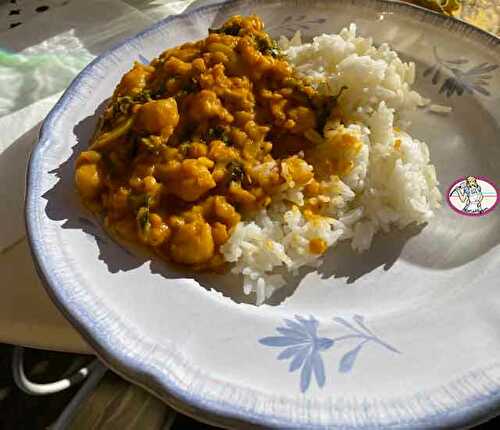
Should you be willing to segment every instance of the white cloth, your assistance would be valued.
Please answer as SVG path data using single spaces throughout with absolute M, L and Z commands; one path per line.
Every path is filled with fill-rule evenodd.
M 138 32 L 166 16 L 179 13 L 191 5 L 195 6 L 208 1 L 130 0 L 71 0 L 67 2 L 56 0 L 45 2 L 51 7 L 41 13 L 32 12 L 41 4 L 36 0 L 18 0 L 15 10 L 21 9 L 20 14 L 9 14 L 14 7 L 12 3 L 0 3 L 1 29 L 8 28 L 15 20 L 22 23 L 11 29 L 0 32 L 0 148 L 0 266 L 0 279 L 9 279 L 9 283 L 0 282 L 0 340 L 55 349 L 84 350 L 84 345 L 73 332 L 63 340 L 64 332 L 72 330 L 61 317 L 47 314 L 58 312 L 45 295 L 40 293 L 41 287 L 33 267 L 25 241 L 24 218 L 23 212 L 26 165 L 32 148 L 37 138 L 41 122 L 77 73 L 96 56 L 122 39 Z M 46 331 L 45 338 L 40 339 L 40 331 L 26 329 L 35 326 L 43 329 L 43 324 L 52 324 Z M 26 300 L 30 290 L 38 301 Z M 54 330 L 54 320 L 61 326 Z

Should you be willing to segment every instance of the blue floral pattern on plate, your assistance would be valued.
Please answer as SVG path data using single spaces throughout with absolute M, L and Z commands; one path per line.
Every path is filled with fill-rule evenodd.
M 351 371 L 359 352 L 365 344 L 372 342 L 381 346 L 395 353 L 400 353 L 400 351 L 383 341 L 373 333 L 373 331 L 366 326 L 364 319 L 361 315 L 353 315 L 353 323 L 348 322 L 346 319 L 339 317 L 335 317 L 334 321 L 348 329 L 351 333 L 334 339 L 335 342 L 354 339 L 358 340 L 360 342 L 355 347 L 343 355 L 339 364 L 339 371 L 343 373 L 347 373 Z
M 276 331 L 281 335 L 262 338 L 258 341 L 264 345 L 274 347 L 282 347 L 286 348 L 277 356 L 278 360 L 292 359 L 289 366 L 289 372 L 293 372 L 301 368 L 300 385 L 301 391 L 305 392 L 308 388 L 310 384 L 311 376 L 313 372 L 317 382 L 321 388 L 324 384 L 326 379 L 324 365 L 321 357 L 320 352 L 328 349 L 334 344 L 334 340 L 326 337 L 318 337 L 317 332 L 319 322 L 311 316 L 309 319 L 296 315 L 295 317 L 296 321 L 285 319 L 285 327 L 276 327 Z
M 443 74 L 448 74 L 448 76 L 441 85 L 439 93 L 444 93 L 447 97 L 451 97 L 455 93 L 460 96 L 465 92 L 470 94 L 477 93 L 481 94 L 485 96 L 491 96 L 488 90 L 489 82 L 492 77 L 491 72 L 497 70 L 499 66 L 495 64 L 483 63 L 476 66 L 472 66 L 466 69 L 469 59 L 465 58 L 445 59 L 439 55 L 436 47 L 434 45 L 433 52 L 435 63 L 423 72 L 424 77 L 432 75 L 432 84 L 436 85 L 440 83 Z
M 341 317 L 334 317 L 334 321 L 351 332 L 336 338 L 318 337 L 319 321 L 312 316 L 308 319 L 295 314 L 295 320 L 284 319 L 285 325 L 275 328 L 279 335 L 266 337 L 259 339 L 260 343 L 266 346 L 284 348 L 277 356 L 278 360 L 290 359 L 289 372 L 294 372 L 301 368 L 300 379 L 300 388 L 303 393 L 309 388 L 313 374 L 319 387 L 323 387 L 326 380 L 325 367 L 320 353 L 329 349 L 336 343 L 354 339 L 358 340 L 357 345 L 344 354 L 340 360 L 338 370 L 342 373 L 347 373 L 351 371 L 358 355 L 365 344 L 373 342 L 395 353 L 400 353 L 400 351 L 380 339 L 366 325 L 361 315 L 353 315 L 352 323 Z
M 326 18 L 307 18 L 305 15 L 293 16 L 290 15 L 285 17 L 282 21 L 274 25 L 269 26 L 268 30 L 275 29 L 279 29 L 288 33 L 289 34 L 294 34 L 298 30 L 308 30 L 316 25 L 320 25 L 326 23 Z

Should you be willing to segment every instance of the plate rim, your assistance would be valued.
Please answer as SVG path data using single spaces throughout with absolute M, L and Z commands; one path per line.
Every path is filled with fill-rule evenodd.
M 36 270 L 48 295 L 65 317 L 82 336 L 104 363 L 127 380 L 139 385 L 183 413 L 205 422 L 226 427 L 238 426 L 238 428 L 252 425 L 272 427 L 303 428 L 304 423 L 299 423 L 270 415 L 256 415 L 233 405 L 218 402 L 181 388 L 173 381 L 168 379 L 162 371 L 147 365 L 147 360 L 139 360 L 127 357 L 108 340 L 105 334 L 96 331 L 91 319 L 86 315 L 71 313 L 72 306 L 62 292 L 64 288 L 57 283 L 52 271 L 54 264 L 43 255 L 36 227 L 36 209 L 39 204 L 34 188 L 43 172 L 39 168 L 42 150 L 50 144 L 50 138 L 59 115 L 84 80 L 100 62 L 120 49 L 178 19 L 210 10 L 245 2 L 245 0 L 224 0 L 187 10 L 180 14 L 170 16 L 153 24 L 142 31 L 114 45 L 91 61 L 74 79 L 51 110 L 43 122 L 38 139 L 31 153 L 26 174 L 26 188 L 24 216 L 28 241 Z M 397 428 L 408 429 L 437 427 L 442 428 L 456 428 L 479 423 L 500 413 L 500 385 L 497 390 L 491 394 L 468 404 L 461 408 L 423 416 L 416 421 L 405 420 L 399 423 Z M 387 10 L 396 10 L 407 16 L 420 16 L 461 27 L 467 35 L 473 35 L 485 46 L 500 47 L 500 38 L 495 35 L 456 18 L 443 15 L 425 8 L 397 0 L 340 0 L 344 3 L 349 2 L 354 4 L 377 5 Z M 373 422 L 341 428 L 368 429 L 381 424 Z M 326 425 L 310 423 L 310 428 L 322 428 Z M 327 428 L 337 428 L 334 422 Z

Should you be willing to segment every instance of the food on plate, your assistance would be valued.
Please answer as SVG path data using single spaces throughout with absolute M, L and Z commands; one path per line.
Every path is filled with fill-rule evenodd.
M 224 270 L 231 262 L 232 270 L 243 275 L 245 293 L 256 292 L 256 304 L 260 304 L 285 282 L 279 268 L 294 272 L 304 265 L 317 266 L 323 254 L 339 240 L 350 240 L 354 250 L 367 250 L 376 231 L 429 221 L 440 200 L 435 171 L 430 161 L 427 145 L 406 133 L 407 114 L 423 101 L 411 87 L 416 72 L 413 63 L 404 63 L 388 45 L 374 46 L 371 40 L 357 36 L 353 23 L 338 34 L 323 34 L 304 44 L 298 32 L 291 40 L 282 37 L 278 43 L 265 32 L 261 18 L 234 16 L 218 28 L 209 30 L 208 38 L 166 50 L 149 64 L 135 63 L 118 84 L 87 150 L 81 152 L 76 162 L 75 183 L 82 199 L 91 210 L 103 217 L 106 229 L 122 238 L 146 245 L 167 260 L 198 270 Z

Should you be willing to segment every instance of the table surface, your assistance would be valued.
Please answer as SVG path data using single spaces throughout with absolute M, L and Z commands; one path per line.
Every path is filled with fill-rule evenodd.
M 82 353 L 92 353 L 91 349 L 74 328 L 67 322 L 47 295 L 36 273 L 24 230 L 24 183 L 26 167 L 32 147 L 37 138 L 41 122 L 74 76 L 93 58 L 124 38 L 135 34 L 166 16 L 180 12 L 190 5 L 205 4 L 214 0 L 105 0 L 0 0 L 0 79 L 3 83 L 0 89 L 0 203 L 0 245 L 0 342 L 51 350 Z
M 0 146 L 0 199 L 7 202 L 10 212 L 5 214 L 0 206 L 0 218 L 13 220 L 11 225 L 0 234 L 0 338 L 0 342 L 69 352 L 92 353 L 91 349 L 60 313 L 48 297 L 37 276 L 31 257 L 23 226 L 23 182 L 25 168 L 31 148 L 36 139 L 40 123 L 25 124 L 23 113 L 29 106 L 16 105 L 8 110 L 10 141 Z M 37 28 L 48 16 L 37 16 L 28 5 L 40 2 L 19 0 L 12 2 L 0 2 L 0 31 L 1 49 L 6 42 L 9 49 L 16 51 L 26 48 L 27 43 L 20 43 L 18 38 L 27 38 L 20 32 L 24 24 L 18 25 L 22 20 L 39 21 Z M 192 2 L 161 0 L 150 1 L 130 0 L 124 1 L 112 0 L 116 5 L 122 7 L 123 13 L 133 16 L 134 28 L 128 30 L 128 34 L 133 34 L 166 15 L 179 12 Z M 466 0 L 457 15 L 462 18 L 491 32 L 500 34 L 500 0 Z M 57 91 L 64 88 L 53 88 L 52 93 L 46 94 L 42 101 L 34 101 L 30 111 L 47 112 L 57 99 Z M 101 45 L 95 41 L 89 42 L 89 52 L 96 54 L 123 37 L 124 33 L 116 32 Z M 74 7 L 75 0 L 68 2 L 52 0 L 44 2 L 60 9 Z M 94 7 L 94 17 L 99 15 L 95 8 L 103 7 L 103 0 L 88 0 Z M 26 6 L 24 17 L 21 12 L 12 14 L 11 10 L 19 10 L 21 4 Z M 0 111 L 0 125 L 7 114 Z M 40 42 L 40 34 L 36 33 L 37 41 Z

